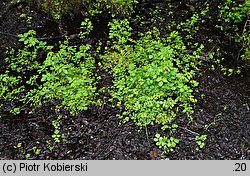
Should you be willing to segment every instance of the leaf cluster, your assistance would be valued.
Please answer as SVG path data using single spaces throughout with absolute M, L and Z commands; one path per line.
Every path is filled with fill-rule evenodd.
M 111 39 L 115 39 L 110 49 L 103 58 L 103 62 L 107 69 L 111 69 L 114 79 L 112 88 L 110 92 L 112 102 L 116 102 L 116 106 L 120 107 L 124 112 L 118 116 L 126 121 L 133 120 L 137 126 L 143 127 L 151 125 L 160 125 L 167 133 L 173 129 L 174 121 L 178 114 L 183 113 L 189 116 L 193 113 L 192 104 L 197 102 L 192 93 L 194 88 L 199 84 L 193 79 L 199 64 L 198 59 L 204 46 L 197 46 L 197 50 L 191 53 L 188 53 L 182 39 L 176 31 L 171 32 L 167 38 L 159 38 L 159 31 L 155 29 L 140 37 L 137 41 L 130 38 L 130 31 L 125 29 L 123 25 L 124 21 L 116 21 L 109 26 L 115 26 L 110 32 Z M 174 148 L 178 141 L 172 137 L 157 137 L 157 143 L 165 150 Z
M 0 74 L 0 78 L 2 78 L 1 85 L 1 97 L 7 100 L 12 101 L 16 100 L 25 104 L 29 103 L 33 107 L 37 107 L 42 105 L 42 103 L 49 102 L 56 100 L 61 101 L 61 107 L 70 108 L 71 112 L 74 113 L 81 110 L 86 110 L 89 104 L 93 103 L 96 89 L 96 79 L 93 73 L 95 59 L 88 52 L 90 48 L 90 45 L 83 45 L 78 48 L 69 45 L 68 39 L 61 43 L 58 51 L 53 51 L 53 47 L 35 38 L 35 31 L 29 31 L 29 32 L 19 35 L 19 41 L 24 43 L 24 48 L 20 49 L 16 52 L 12 51 L 8 52 L 9 56 L 5 60 L 8 65 L 4 73 Z M 40 58 L 40 53 L 44 53 L 44 58 Z

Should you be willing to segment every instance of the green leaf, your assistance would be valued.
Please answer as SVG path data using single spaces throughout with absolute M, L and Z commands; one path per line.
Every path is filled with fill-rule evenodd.
M 162 85 L 163 87 L 163 82 L 161 80 L 159 83 L 160 88 Z
M 155 136 L 156 138 L 160 138 L 160 134 L 157 133 Z
M 55 130 L 54 133 L 54 134 L 58 135 L 56 134 L 59 134 L 60 131 L 59 130 Z

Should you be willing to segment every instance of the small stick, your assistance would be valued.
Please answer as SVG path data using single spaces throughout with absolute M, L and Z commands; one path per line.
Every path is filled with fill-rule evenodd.
M 18 36 L 13 34 L 2 32 L 0 30 L 0 34 L 9 36 L 13 37 L 18 38 Z
M 74 34 L 67 36 L 68 35 L 64 35 L 52 37 L 46 37 L 36 38 L 39 40 L 49 40 L 61 38 L 68 37 L 69 39 L 73 39 L 77 37 L 79 35 L 75 34 Z M 16 35 L 8 33 L 2 32 L 0 30 L 0 35 L 3 34 L 1 35 L 5 35 L 13 37 L 18 38 L 18 35 Z
M 179 128 L 184 130 L 194 135 L 201 135 L 198 133 L 183 127 L 179 127 Z

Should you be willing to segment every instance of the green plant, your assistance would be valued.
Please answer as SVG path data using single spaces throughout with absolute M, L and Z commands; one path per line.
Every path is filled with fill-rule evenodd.
M 162 137 L 160 134 L 156 134 L 154 140 L 155 141 L 157 146 L 161 149 L 163 149 L 163 155 L 173 151 L 177 144 L 179 143 L 179 139 L 177 139 L 173 137 L 165 137 L 167 136 Z
M 18 143 L 17 146 L 17 148 L 21 148 L 22 147 L 22 143 Z
M 27 23 L 29 27 L 31 26 L 33 17 L 29 16 L 27 16 L 27 14 L 22 13 L 20 16 L 20 18 L 26 20 Z
M 1 99 L 8 101 L 18 101 L 24 97 L 19 95 L 25 92 L 25 89 L 30 86 L 36 86 L 36 79 L 39 77 L 36 75 L 30 76 L 35 73 L 40 66 L 39 60 L 37 58 L 40 49 L 46 52 L 52 48 L 50 46 L 46 46 L 46 42 L 38 41 L 34 36 L 36 32 L 31 30 L 26 33 L 18 35 L 19 37 L 19 41 L 24 43 L 24 48 L 16 51 L 13 49 L 6 51 L 7 56 L 8 56 L 5 60 L 6 66 L 4 72 L 0 74 L 1 82 L 0 84 L 1 88 Z M 14 107 L 14 109 L 10 111 L 14 113 L 14 114 L 19 113 L 22 107 Z
M 16 115 L 20 114 L 20 108 L 13 108 L 15 109 L 11 109 L 10 112 L 11 113 L 14 115 Z
M 27 153 L 25 156 L 26 159 L 29 159 L 31 155 L 30 153 Z
M 54 135 L 53 133 L 52 137 L 56 143 L 60 143 L 62 139 L 66 138 L 65 137 L 64 134 L 60 134 L 60 132 L 57 128 L 54 132 Z
M 205 144 L 205 142 L 207 139 L 207 135 L 202 135 L 200 136 L 196 136 L 195 139 L 198 146 L 196 149 L 197 151 L 203 148 L 204 148 Z
M 108 24 L 109 28 L 109 40 L 110 38 L 113 44 L 112 46 L 121 45 L 126 44 L 130 39 L 131 34 L 132 30 L 132 29 L 129 24 L 129 21 L 127 19 L 119 20 L 114 19 Z
M 169 39 L 174 36 L 178 44 L 166 46 L 158 41 L 154 41 L 148 36 L 136 42 L 135 46 L 125 46 L 126 51 L 122 50 L 120 54 L 116 54 L 116 56 L 111 56 L 113 62 L 119 59 L 117 65 L 114 66 L 113 73 L 115 77 L 114 86 L 116 88 L 114 92 L 112 92 L 112 97 L 118 101 L 118 106 L 123 102 L 127 110 L 122 114 L 125 116 L 133 115 L 130 117 L 140 126 L 145 126 L 151 124 L 157 123 L 165 125 L 173 121 L 177 111 L 176 107 L 177 103 L 182 108 L 184 113 L 192 114 L 192 109 L 187 102 L 197 102 L 192 95 L 192 87 L 198 83 L 191 79 L 196 72 L 190 68 L 195 67 L 195 56 L 187 55 L 179 55 L 184 60 L 178 60 L 175 54 L 180 53 L 176 50 L 184 50 L 184 46 L 183 43 L 178 43 L 180 39 L 172 33 Z M 184 69 L 181 71 L 178 69 Z
M 240 4 L 234 1 L 230 0 L 224 0 L 223 4 L 220 6 L 219 7 L 220 17 L 222 17 L 218 20 L 224 20 L 226 22 L 232 22 L 237 23 L 242 22 L 245 17 L 246 17 L 246 13 L 249 12 L 249 6 L 250 8 L 249 0 L 247 0 L 242 4 Z
M 52 125 L 53 125 L 55 130 L 54 131 L 54 135 L 53 133 L 52 137 L 56 143 L 62 142 L 60 141 L 63 140 L 65 137 L 65 135 L 61 133 L 60 132 L 60 120 L 62 117 L 60 114 L 57 119 L 53 121 L 52 120 Z
M 22 145 L 22 143 L 18 143 L 16 147 L 26 159 L 29 159 L 31 155 L 31 153 L 25 151 L 25 150 Z M 39 155 L 41 153 L 41 149 L 39 149 L 35 146 L 33 147 L 32 148 L 33 154 L 35 155 Z
M 249 50 L 250 52 L 250 48 L 249 46 L 250 42 L 249 21 L 248 16 L 249 18 L 250 6 L 250 1 L 248 0 L 243 1 L 245 2 L 240 3 L 235 1 L 229 0 L 225 0 L 218 8 L 219 10 L 218 21 L 222 23 L 222 24 L 216 26 L 221 30 L 226 33 L 226 35 L 231 37 L 232 38 L 238 43 L 242 44 L 242 48 L 239 52 L 239 54 L 240 54 L 242 50 L 244 51 L 242 55 L 240 55 L 242 56 L 238 55 L 237 60 L 240 57 L 245 60 L 250 59 L 250 55 Z M 244 23 L 243 30 L 244 31 L 241 31 L 239 25 L 240 23 Z M 229 33 L 226 32 L 229 30 L 236 31 L 236 33 L 235 34 Z
M 41 153 L 41 149 L 38 149 L 35 145 L 32 149 L 35 155 L 39 155 Z
M 95 87 L 95 80 L 93 76 L 92 70 L 94 69 L 94 58 L 86 52 L 90 49 L 90 45 L 80 46 L 79 51 L 77 51 L 75 47 L 69 46 L 67 41 L 60 45 L 60 49 L 57 53 L 49 52 L 46 59 L 38 72 L 43 73 L 41 80 L 43 84 L 36 90 L 30 93 L 28 97 L 33 98 L 38 95 L 45 100 L 50 101 L 53 99 L 62 100 L 62 106 L 69 107 L 72 112 L 75 113 L 80 110 L 86 110 L 89 104 L 94 103 L 93 101 L 96 88 Z
M 17 148 L 25 158 L 26 159 L 30 159 L 32 153 L 25 151 L 25 150 L 22 145 L 22 143 L 18 143 L 16 147 L 14 148 Z M 39 155 L 41 151 L 40 149 L 37 149 L 37 147 L 33 147 L 32 150 L 35 155 Z
M 195 50 L 192 54 L 188 54 L 181 37 L 174 31 L 165 39 L 159 39 L 159 31 L 155 28 L 145 35 L 141 35 L 141 39 L 135 40 L 130 38 L 131 32 L 127 22 L 122 21 L 110 23 L 110 38 L 112 42 L 110 49 L 103 58 L 103 63 L 107 68 L 111 68 L 114 79 L 112 89 L 110 93 L 112 97 L 110 101 L 116 102 L 116 106 L 121 108 L 123 112 L 119 117 L 125 121 L 133 120 L 138 127 L 146 127 L 150 125 L 158 125 L 162 126 L 162 130 L 166 133 L 165 137 L 156 136 L 157 145 L 163 147 L 165 152 L 171 151 L 177 143 L 178 139 L 171 137 L 171 134 L 178 126 L 173 123 L 178 114 L 182 113 L 186 114 L 191 118 L 193 112 L 192 105 L 196 100 L 192 94 L 193 90 L 198 84 L 193 78 L 198 68 L 199 62 L 197 60 L 204 46 L 202 45 Z
M 51 142 L 47 140 L 46 142 L 47 146 L 51 152 L 54 150 L 54 146 L 50 144 L 52 143 Z
M 78 48 L 69 45 L 68 40 L 65 40 L 60 46 L 58 51 L 52 51 L 53 47 L 35 38 L 36 32 L 32 30 L 19 35 L 19 41 L 24 43 L 24 48 L 17 51 L 12 50 L 7 52 L 8 56 L 5 60 L 6 62 L 6 71 L 0 75 L 2 79 L 0 86 L 1 86 L 1 97 L 6 101 L 17 101 L 22 103 L 23 105 L 12 110 L 13 113 L 18 113 L 24 105 L 28 104 L 35 108 L 42 105 L 43 102 L 50 102 L 56 100 L 60 101 L 61 103 L 60 107 L 69 108 L 74 115 L 77 111 L 86 110 L 89 104 L 95 104 L 94 97 L 96 88 L 95 86 L 97 78 L 94 78 L 93 72 L 95 59 L 88 53 L 91 45 L 83 45 Z M 37 56 L 41 53 L 45 53 L 44 59 Z
M 93 26 L 89 18 L 87 18 L 83 21 L 82 21 L 80 29 L 81 29 L 80 35 L 79 33 L 80 38 L 84 38 L 93 30 Z

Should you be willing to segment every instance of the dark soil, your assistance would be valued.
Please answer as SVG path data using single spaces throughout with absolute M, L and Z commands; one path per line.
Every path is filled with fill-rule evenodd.
M 240 159 L 250 159 L 250 131 L 249 127 L 250 117 L 250 111 L 249 107 L 250 97 L 250 75 L 249 68 L 240 76 L 234 76 L 229 78 L 218 72 L 208 70 L 209 65 L 207 65 L 202 69 L 203 73 L 197 77 L 200 82 L 198 97 L 198 104 L 196 105 L 194 119 L 195 123 L 191 124 L 188 129 L 190 129 L 201 134 L 207 134 L 208 138 L 206 142 L 206 147 L 201 151 L 197 153 L 195 150 L 195 146 L 192 146 L 193 134 L 180 128 L 180 137 L 182 141 L 173 155 L 173 159 Z M 202 95 L 206 95 L 203 98 Z
M 1 159 L 25 159 L 22 150 L 28 152 L 32 153 L 32 149 L 35 145 L 42 150 L 40 155 L 31 155 L 31 159 L 122 159 L 129 160 L 160 159 L 160 152 L 154 144 L 153 139 L 157 127 L 148 127 L 146 135 L 146 129 L 139 130 L 132 122 L 122 124 L 116 116 L 119 112 L 110 104 L 105 104 L 101 107 L 90 107 L 89 110 L 82 112 L 75 117 L 65 110 L 56 108 L 57 101 L 50 104 L 45 104 L 34 113 L 30 114 L 25 111 L 15 117 L 7 112 L 12 105 L 6 101 L 0 113 L 0 154 Z M 181 140 L 175 151 L 168 156 L 171 159 L 250 159 L 250 64 L 247 62 L 242 63 L 243 69 L 241 75 L 234 75 L 230 77 L 224 76 L 218 67 L 214 72 L 209 69 L 213 63 L 210 61 L 204 61 L 204 64 L 196 78 L 200 82 L 196 97 L 199 101 L 195 106 L 195 112 L 193 122 L 191 122 L 185 117 L 178 117 L 177 120 L 180 127 L 176 134 Z M 25 4 L 20 4 L 9 9 L 0 20 L 0 69 L 2 69 L 2 62 L 6 49 L 14 47 L 18 48 L 17 39 L 16 35 L 24 32 L 30 29 L 36 29 L 39 38 L 47 38 L 48 42 L 55 43 L 61 39 L 65 34 L 70 35 L 78 34 L 81 16 L 78 16 L 74 19 L 66 19 L 62 24 L 63 29 L 59 30 L 59 25 L 41 12 L 34 9 L 28 9 Z M 95 19 L 94 26 L 99 26 L 89 39 L 89 43 L 94 43 L 101 37 L 105 44 L 108 31 L 107 24 L 110 17 L 104 15 Z M 61 131 L 64 133 L 67 140 L 65 143 L 52 143 L 48 144 L 47 141 L 51 141 L 54 128 L 51 123 L 58 115 L 62 115 L 61 124 Z M 196 151 L 197 146 L 194 139 L 197 134 L 207 134 L 208 138 L 204 149 Z M 102 87 L 112 84 L 112 79 L 110 75 L 104 72 L 99 72 L 102 79 L 98 86 Z M 33 17 L 31 25 L 25 20 L 19 17 L 21 13 L 25 13 Z M 157 5 L 154 3 L 150 4 L 145 4 L 138 8 L 138 14 L 144 13 L 142 9 L 150 8 Z M 146 31 L 147 29 L 141 27 L 134 22 L 134 30 L 141 31 Z M 186 6 L 176 1 L 176 5 L 180 12 Z M 209 30 L 203 30 L 198 37 L 202 41 L 202 36 L 206 36 Z M 6 4 L 4 3 L 0 8 L 0 14 L 4 11 Z M 22 149 L 16 149 L 17 143 L 22 143 Z M 52 152 L 48 149 L 48 145 L 55 146 Z M 230 61 L 233 56 L 231 55 L 225 55 Z M 148 22 L 148 29 L 152 27 L 152 23 Z M 211 35 L 215 35 L 211 29 Z M 76 40 L 75 44 L 81 42 Z M 152 17 L 144 15 L 148 18 Z

